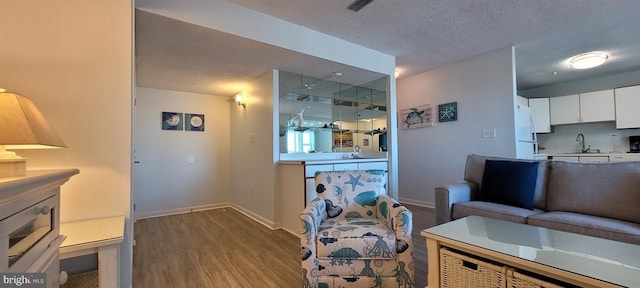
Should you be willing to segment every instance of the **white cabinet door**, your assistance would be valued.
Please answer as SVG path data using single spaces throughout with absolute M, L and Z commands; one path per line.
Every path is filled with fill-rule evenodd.
M 579 94 L 571 95 L 550 98 L 550 119 L 551 125 L 567 124 L 580 123 L 580 107 Z
M 354 170 L 358 170 L 358 164 L 356 163 L 342 163 L 338 164 L 334 164 L 333 171 L 337 171 Z
M 611 155 L 613 156 L 609 156 L 609 162 L 627 162 L 624 160 L 626 160 L 624 156 L 622 155 Z
M 615 89 L 615 98 L 616 120 L 616 129 L 635 128 L 640 128 L 640 86 L 630 86 L 632 87 L 627 87 Z
M 516 99 L 516 104 L 521 106 L 525 106 L 529 107 L 528 100 L 528 99 L 521 96 L 517 96 Z
M 640 155 L 629 155 L 623 154 L 621 155 L 613 155 L 609 156 L 609 161 L 612 162 L 625 162 L 640 161 Z
M 306 165 L 305 170 L 305 177 L 315 177 L 315 173 L 317 172 L 326 171 L 333 171 L 334 168 L 332 164 L 325 164 L 323 165 Z
M 552 160 L 557 161 L 576 162 L 579 162 L 579 157 L 575 156 L 554 156 L 553 155 Z
M 588 122 L 615 121 L 614 93 L 612 89 L 610 90 L 598 91 L 580 94 L 580 119 L 582 123 Z
M 361 170 L 383 170 L 387 171 L 387 162 L 361 162 L 363 163 L 358 163 L 358 169 Z
M 579 158 L 579 162 L 592 163 L 598 163 L 609 162 L 609 157 L 607 156 L 580 156 Z
M 531 115 L 534 123 L 535 133 L 551 133 L 550 117 L 550 113 L 549 98 L 530 98 L 529 101 L 529 106 L 531 110 Z

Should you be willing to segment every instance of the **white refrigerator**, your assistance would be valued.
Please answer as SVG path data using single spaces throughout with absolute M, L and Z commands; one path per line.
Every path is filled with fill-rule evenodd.
M 521 159 L 536 159 L 538 153 L 537 149 L 538 149 L 537 137 L 535 131 L 533 121 L 531 117 L 531 111 L 529 107 L 519 104 L 517 106 L 515 118 L 516 136 L 516 158 Z

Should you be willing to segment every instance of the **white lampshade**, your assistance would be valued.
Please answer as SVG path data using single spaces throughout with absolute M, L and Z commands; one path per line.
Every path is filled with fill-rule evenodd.
M 62 147 L 66 147 L 63 141 L 49 125 L 42 114 L 33 103 L 32 101 L 21 95 L 13 93 L 0 93 L 0 177 L 15 176 L 19 176 L 24 175 L 26 168 L 26 159 L 18 156 L 15 153 L 6 151 L 5 149 L 36 149 Z

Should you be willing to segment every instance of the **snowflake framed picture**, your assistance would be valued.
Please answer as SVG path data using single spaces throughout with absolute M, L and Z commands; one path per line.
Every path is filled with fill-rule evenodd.
M 457 106 L 457 102 L 449 102 L 451 103 L 447 103 L 438 105 L 438 116 L 439 122 L 446 122 L 457 121 L 458 115 Z

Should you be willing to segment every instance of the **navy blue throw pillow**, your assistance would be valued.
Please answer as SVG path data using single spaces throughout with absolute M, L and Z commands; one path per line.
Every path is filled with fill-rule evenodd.
M 539 162 L 508 161 L 500 160 L 486 160 L 481 189 L 480 194 L 480 200 L 485 201 L 509 205 L 533 210 L 534 204 L 534 195 Z

